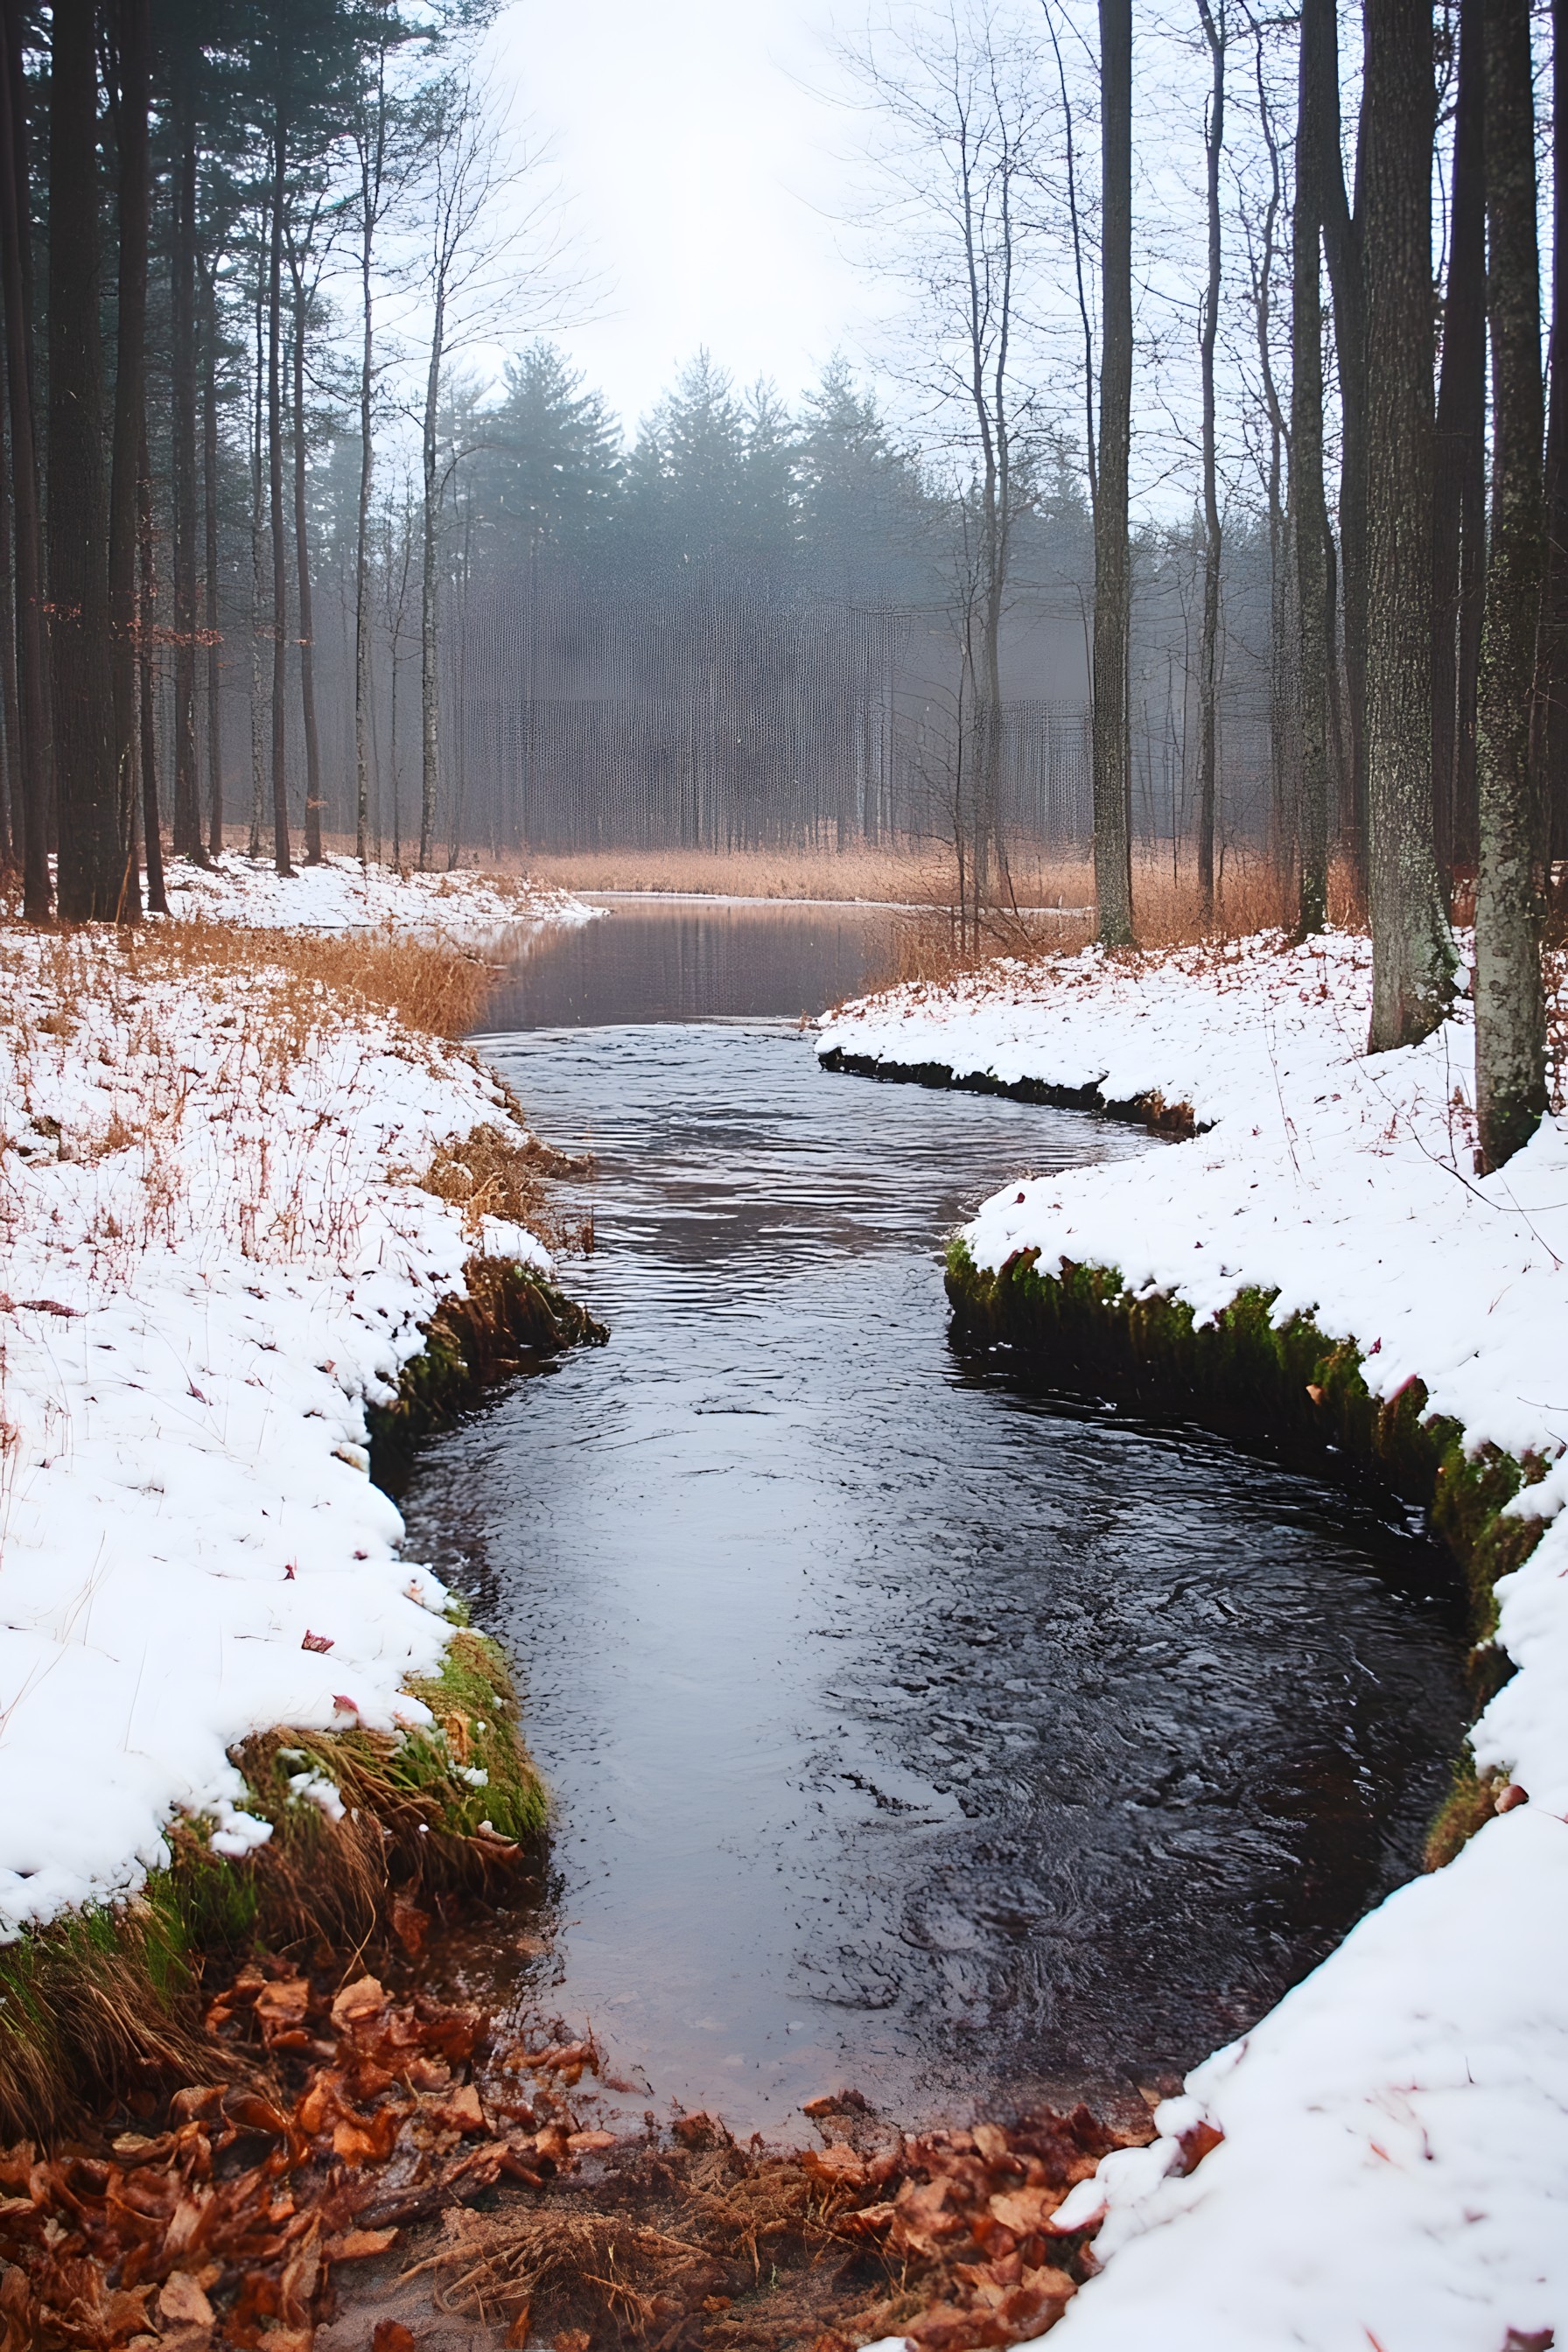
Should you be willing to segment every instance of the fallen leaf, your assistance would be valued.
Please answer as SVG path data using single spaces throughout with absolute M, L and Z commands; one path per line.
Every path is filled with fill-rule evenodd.
M 387 2251 L 398 2238 L 399 2231 L 396 2225 L 380 2229 L 352 2229 L 339 2236 L 328 2240 L 322 2249 L 330 2261 L 343 2262 L 371 2258 Z
M 553 2352 L 588 2352 L 591 2339 L 587 2331 L 580 2329 L 567 2329 L 558 2334 L 553 2339 Z
M 1063 2200 L 1063 2191 L 1049 2188 L 1027 2187 L 992 2196 L 989 2200 L 989 2211 L 1005 2227 L 1021 2238 L 1045 2227 L 1050 2215 Z
M 1222 2143 L 1224 2136 L 1219 2128 L 1206 2120 L 1201 2120 L 1178 2136 L 1182 2157 L 1179 2168 L 1180 2174 L 1190 2174 L 1212 2150 Z
M 304 1650 L 310 1652 L 323 1654 L 330 1651 L 333 1646 L 332 1639 L 321 1636 L 308 1629 L 300 1646 Z
M 372 2352 L 416 2352 L 416 2339 L 411 2330 L 403 2323 L 390 2319 L 382 2319 L 376 2323 L 372 2340 Z
M 567 2144 L 569 2151 L 575 2156 L 604 2152 L 616 2146 L 616 2135 L 605 2130 L 590 2129 L 574 2132 L 569 2135 Z
M 215 2315 L 207 2296 L 197 2281 L 187 2273 L 174 2271 L 159 2290 L 157 2306 L 160 2317 L 168 2322 L 209 2326 L 214 2323 Z
M 394 1897 L 392 1918 L 394 1932 L 410 1957 L 417 1957 L 422 1950 L 430 1923 L 430 1914 L 422 1910 L 405 1896 L 400 1895 Z
M 817 2179 L 828 2185 L 858 2188 L 868 2185 L 868 2166 L 853 2148 L 842 2144 L 834 2144 L 820 2151 L 808 2148 L 802 2153 L 802 2168 Z
M 368 2020 L 380 2014 L 387 2007 L 387 1999 L 381 1982 L 368 1975 L 342 1989 L 333 2000 L 331 2011 L 331 2022 L 340 2032 L 350 2032 Z

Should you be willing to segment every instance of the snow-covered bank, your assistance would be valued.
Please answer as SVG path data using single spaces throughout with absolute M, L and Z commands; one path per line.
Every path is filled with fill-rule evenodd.
M 1499 1638 L 1517 1669 L 1476 1726 L 1476 1759 L 1529 1797 L 1486 1824 L 1451 1865 L 1394 1895 L 1251 2033 L 1197 2069 L 1152 2149 L 1117 2156 L 1060 2210 L 1065 2224 L 1107 2205 L 1097 2249 L 1107 2267 L 1060 2323 L 1071 2346 L 1493 2352 L 1568 2339 L 1568 1124 L 1555 1117 L 1499 1176 L 1475 1176 L 1468 1008 L 1421 1048 L 1370 1060 L 1363 1053 L 1370 978 L 1366 943 L 1335 935 L 1291 950 L 1270 940 L 1120 963 L 1091 952 L 1048 966 L 1003 966 L 944 991 L 906 987 L 829 1018 L 819 1047 L 876 1063 L 1188 1106 L 1203 1133 L 1132 1159 L 1011 1184 L 985 1203 L 962 1238 L 982 1276 L 1029 1254 L 1047 1278 L 1072 1265 L 1118 1269 L 1128 1294 L 1170 1297 L 1205 1321 L 1251 1290 L 1273 1294 L 1276 1328 L 1300 1315 L 1355 1350 L 1366 1386 L 1387 1401 L 1417 1379 L 1467 1442 L 1546 1465 L 1510 1510 L 1551 1522 L 1533 1553 L 1499 1585 Z M 1180 2136 L 1202 2120 L 1224 2137 L 1185 2174 Z
M 496 877 L 461 868 L 447 873 L 402 872 L 335 854 L 315 866 L 301 864 L 291 877 L 279 877 L 271 858 L 257 860 L 231 852 L 206 868 L 178 862 L 167 871 L 167 895 L 172 916 L 197 916 L 250 928 L 336 931 L 389 929 L 476 940 L 525 922 L 582 923 L 599 913 L 568 892 L 518 876 Z
M 471 1054 L 327 983 L 280 940 L 242 944 L 180 924 L 54 937 L 0 932 L 0 1215 L 5 1241 L 0 1379 L 0 1939 L 135 1888 L 167 1854 L 164 1830 L 179 1815 L 212 1823 L 216 1851 L 237 1856 L 265 1838 L 227 1750 L 257 1731 L 428 1724 L 405 1682 L 437 1668 L 449 1632 L 441 1584 L 398 1555 L 399 1514 L 368 1477 L 366 1408 L 390 1402 L 429 1316 L 478 1255 L 549 1270 L 534 1234 L 452 1197 L 449 1158 L 440 1197 L 421 1181 L 438 1151 L 486 1126 L 526 1141 L 508 1099 Z M 451 894 L 404 884 L 403 916 L 419 927 Z M 497 918 L 477 889 L 461 911 L 487 932 Z M 298 1796 L 331 1812 L 335 1794 L 313 1780 Z

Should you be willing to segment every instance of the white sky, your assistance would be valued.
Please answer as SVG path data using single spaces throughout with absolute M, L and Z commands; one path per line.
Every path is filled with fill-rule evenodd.
M 871 289 L 841 251 L 838 223 L 857 134 L 853 119 L 816 94 L 833 83 L 827 0 L 512 0 L 488 44 L 495 100 L 550 139 L 583 261 L 604 278 L 595 318 L 556 337 L 631 428 L 703 342 L 743 385 L 767 374 L 793 399 L 838 345 L 857 362 L 875 338 L 868 316 Z

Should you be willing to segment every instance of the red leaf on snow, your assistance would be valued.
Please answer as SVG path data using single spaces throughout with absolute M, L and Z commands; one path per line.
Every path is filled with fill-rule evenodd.
M 300 1646 L 303 1650 L 317 1653 L 326 1653 L 333 1647 L 333 1641 L 308 1630 L 304 1636 Z

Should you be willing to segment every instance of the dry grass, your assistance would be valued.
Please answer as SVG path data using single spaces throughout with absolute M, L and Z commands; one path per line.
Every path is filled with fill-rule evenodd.
M 563 1154 L 530 1133 L 522 1139 L 488 1123 L 477 1128 L 461 1142 L 442 1146 L 417 1181 L 428 1192 L 462 1210 L 466 1234 L 478 1237 L 488 1216 L 527 1226 L 554 1252 L 593 1249 L 593 1216 L 577 1217 L 563 1210 L 553 1191 L 553 1181 L 567 1177 L 582 1179 L 592 1171 L 591 1157 Z M 524 1120 L 521 1105 L 511 1105 L 521 1124 Z
M 458 1038 L 472 1027 L 496 980 L 496 967 L 487 958 L 447 940 L 423 940 L 394 930 L 337 934 L 247 929 L 200 918 L 144 928 L 123 935 L 120 950 L 127 974 L 149 980 L 279 975 L 273 993 L 276 1009 L 314 1011 L 325 991 L 346 1003 L 394 1015 L 413 1031 L 445 1038 Z
M 851 900 L 920 905 L 937 902 L 947 887 L 947 863 L 941 850 L 923 843 L 906 847 L 805 850 L 706 851 L 653 848 L 531 856 L 527 869 L 536 880 L 575 891 L 640 891 L 787 899 Z

